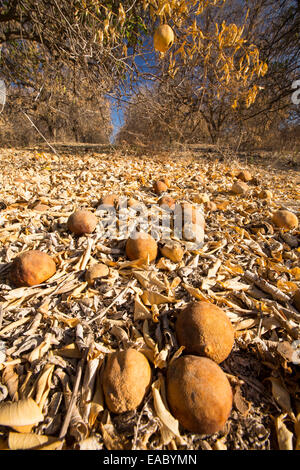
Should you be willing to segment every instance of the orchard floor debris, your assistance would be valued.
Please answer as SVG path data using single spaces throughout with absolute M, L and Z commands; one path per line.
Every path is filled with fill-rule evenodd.
M 34 400 L 45 418 L 32 425 L 0 426 L 0 449 L 40 448 L 57 449 L 300 449 L 300 356 L 298 346 L 300 342 L 300 313 L 293 304 L 293 295 L 300 286 L 300 228 L 289 231 L 280 230 L 271 223 L 271 214 L 278 209 L 288 209 L 300 216 L 299 173 L 291 169 L 282 169 L 226 158 L 221 161 L 212 153 L 201 152 L 137 157 L 119 152 L 109 153 L 82 152 L 78 155 L 63 153 L 60 158 L 43 150 L 3 150 L 0 157 L 0 254 L 0 406 L 10 401 L 21 402 L 24 410 Z M 235 329 L 235 347 L 221 366 L 231 383 L 234 397 L 232 412 L 223 431 L 210 436 L 195 435 L 185 431 L 171 415 L 165 399 L 165 377 L 167 364 L 176 355 L 185 354 L 177 345 L 174 327 L 176 316 L 192 300 L 209 300 L 225 310 Z M 155 211 L 159 197 L 153 193 L 153 181 L 165 176 L 172 182 L 168 193 L 177 201 L 201 204 L 206 218 L 205 244 L 196 251 L 188 241 L 180 240 L 184 253 L 182 261 L 175 263 L 159 255 L 155 263 L 140 265 L 125 258 L 125 240 L 121 233 L 113 238 L 102 238 L 104 214 L 96 208 L 102 195 L 114 193 L 141 201 L 151 211 Z M 106 356 L 112 351 L 133 346 L 144 353 L 151 362 L 153 373 L 151 389 L 138 410 L 120 415 L 109 414 L 102 395 L 101 378 Z M 7 279 L 11 262 L 18 253 L 31 249 L 39 249 L 51 255 L 57 264 L 57 273 L 44 284 L 28 288 L 15 288 Z M 72 235 L 66 228 L 67 217 L 77 208 L 87 208 L 97 215 L 99 222 L 94 234 L 78 237 Z M 232 195 L 230 189 L 236 178 L 231 171 L 247 168 L 253 175 L 248 196 Z M 109 266 L 109 275 L 89 287 L 85 279 L 85 270 L 97 261 Z M 257 196 L 262 189 L 269 189 L 273 195 L 270 202 Z M 204 208 L 208 199 L 216 204 L 217 210 L 211 213 Z M 50 207 L 40 211 L 33 209 L 37 201 Z M 124 209 L 134 221 L 136 213 L 129 208 Z

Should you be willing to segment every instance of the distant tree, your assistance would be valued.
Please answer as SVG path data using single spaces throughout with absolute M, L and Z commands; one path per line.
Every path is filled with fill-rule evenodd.
M 0 65 L 5 78 L 16 85 L 35 90 L 37 96 L 42 97 L 40 90 L 57 82 L 62 83 L 66 75 L 79 74 L 88 81 L 97 84 L 99 95 L 122 93 L 138 80 L 147 79 L 160 83 L 168 83 L 167 90 L 178 100 L 185 88 L 184 84 L 188 87 L 190 94 L 187 98 L 190 108 L 186 118 L 193 121 L 196 133 L 197 122 L 205 122 L 212 141 L 217 139 L 224 121 L 223 116 L 240 106 L 248 108 L 254 103 L 260 89 L 254 79 L 263 77 L 267 71 L 267 64 L 261 60 L 257 46 L 253 43 L 248 42 L 244 34 L 248 19 L 247 11 L 237 23 L 231 13 L 230 0 L 145 0 L 138 2 L 131 0 L 124 1 L 71 0 L 15 0 L 11 1 L 3 0 L 0 12 L 0 42 L 2 46 Z M 161 55 L 157 66 L 152 73 L 142 68 L 144 62 L 137 59 L 141 56 L 147 61 L 147 55 L 153 52 L 153 45 L 147 39 L 158 25 L 168 23 L 175 32 L 175 44 L 165 55 Z M 201 106 L 206 101 L 211 108 Z
M 232 0 L 222 4 L 222 8 L 210 5 L 200 17 L 196 37 L 203 36 L 197 47 L 193 47 L 193 29 L 189 29 L 190 35 L 182 42 L 181 36 L 178 46 L 166 57 L 161 61 L 158 73 L 160 80 L 148 93 L 143 88 L 132 101 L 128 107 L 125 124 L 119 135 L 124 140 L 127 134 L 129 141 L 137 132 L 140 139 L 168 141 L 168 139 L 193 142 L 205 139 L 215 143 L 219 140 L 232 143 L 236 146 L 247 144 L 260 144 L 268 139 L 273 140 L 276 132 L 281 135 L 287 118 L 289 123 L 298 115 L 291 101 L 292 83 L 299 73 L 299 1 L 295 0 Z M 230 35 L 235 31 L 237 36 L 242 31 L 237 47 Z M 144 99 L 147 103 L 144 115 L 142 103 Z M 174 65 L 175 75 L 170 70 L 170 63 Z M 158 123 L 156 132 L 154 123 Z
M 8 86 L 8 98 L 5 110 L 0 116 L 0 144 L 14 146 L 32 143 L 41 138 L 24 113 L 30 118 L 44 136 L 52 142 L 59 141 L 101 143 L 108 143 L 112 129 L 110 113 L 110 104 L 103 96 L 98 94 L 97 87 L 81 76 L 79 72 L 76 76 L 65 70 L 63 75 L 39 77 L 40 88 L 38 92 L 34 90 L 20 86 Z
M 35 87 L 35 68 L 55 69 L 58 62 L 71 69 L 75 67 L 84 71 L 87 76 L 97 82 L 100 91 L 107 91 L 123 78 L 125 73 L 132 71 L 134 53 L 146 28 L 141 18 L 142 8 L 139 3 L 133 0 L 101 2 L 97 0 L 26 0 L 2 0 L 0 8 L 0 43 L 2 50 L 0 64 L 2 73 L 8 81 L 21 83 L 25 86 Z M 130 53 L 126 52 L 130 47 Z

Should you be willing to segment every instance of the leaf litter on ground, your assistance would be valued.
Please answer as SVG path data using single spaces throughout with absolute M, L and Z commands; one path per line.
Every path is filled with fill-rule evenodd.
M 6 201 L 0 213 L 0 448 L 27 449 L 299 449 L 299 414 L 300 392 L 299 355 L 296 350 L 300 334 L 300 313 L 293 303 L 293 295 L 300 286 L 300 229 L 286 231 L 273 227 L 271 213 L 280 208 L 293 210 L 300 217 L 299 187 L 293 184 L 291 170 L 281 171 L 248 165 L 256 179 L 247 197 L 233 195 L 230 191 L 234 178 L 230 173 L 234 163 L 190 152 L 160 157 L 101 154 L 63 154 L 60 159 L 45 151 L 48 166 L 39 160 L 37 151 L 17 150 L 1 150 L 1 200 Z M 235 328 L 235 345 L 231 354 L 221 365 L 231 384 L 234 398 L 232 412 L 223 430 L 211 436 L 195 435 L 184 430 L 170 412 L 165 396 L 165 372 L 170 361 L 182 353 L 177 343 L 174 326 L 177 314 L 192 300 L 207 300 L 224 309 Z M 160 255 L 154 263 L 129 262 L 125 254 L 126 234 L 116 232 L 112 222 L 105 221 L 105 213 L 97 208 L 102 195 L 113 193 L 142 202 L 151 213 L 162 217 L 162 212 L 157 205 L 158 199 L 152 191 L 153 181 L 166 176 L 172 183 L 168 193 L 179 202 L 200 203 L 206 219 L 204 246 L 195 250 L 190 242 L 178 239 L 185 254 L 178 264 Z M 106 356 L 117 349 L 135 347 L 146 355 L 153 368 L 152 387 L 137 411 L 114 416 L 106 407 L 101 385 Z M 8 279 L 10 264 L 16 255 L 31 248 L 47 252 L 57 263 L 57 274 L 39 286 L 15 288 Z M 74 237 L 66 228 L 67 217 L 78 207 L 95 211 L 100 222 L 92 235 Z M 84 276 L 85 270 L 97 261 L 109 266 L 109 275 L 89 287 Z M 273 199 L 268 201 L 258 198 L 259 190 L 268 188 L 273 192 Z M 122 208 L 122 216 L 128 217 L 132 226 L 137 213 L 131 208 Z M 51 207 L 41 212 L 31 209 L 36 201 Z M 217 210 L 211 213 L 204 208 L 208 199 L 217 205 Z M 103 223 L 108 224 L 113 237 L 103 238 Z M 235 161 L 236 168 L 246 167 L 241 162 Z

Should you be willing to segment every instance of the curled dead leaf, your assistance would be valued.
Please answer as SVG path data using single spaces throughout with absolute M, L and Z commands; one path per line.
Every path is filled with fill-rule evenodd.
M 181 436 L 179 430 L 179 424 L 178 420 L 173 417 L 169 410 L 163 393 L 165 388 L 164 383 L 162 376 L 160 378 L 152 384 L 152 391 L 154 402 L 154 406 L 156 413 L 159 418 L 161 422 L 162 436 L 164 446 L 165 445 L 169 444 L 172 439 L 176 436 L 184 444 L 184 440 Z
M 76 343 L 72 343 L 68 345 L 67 345 L 64 347 L 54 351 L 54 354 L 56 354 L 60 356 L 70 358 L 74 358 L 78 359 L 82 357 L 82 353 L 80 352 L 78 347 Z
M 143 295 L 142 296 L 142 301 L 143 301 L 145 305 L 151 305 L 155 304 L 158 305 L 164 303 L 172 303 L 176 302 L 176 298 L 168 297 L 157 292 L 151 291 L 144 291 Z
M 39 407 L 35 401 L 31 398 L 27 398 L 16 402 L 6 402 L 0 405 L 0 425 L 13 427 L 18 426 L 23 426 L 34 425 L 44 420 L 44 417 Z
M 275 423 L 276 429 L 279 448 L 281 450 L 293 450 L 293 433 L 289 431 L 284 422 L 284 419 L 286 415 L 281 415 L 275 419 Z
M 183 287 L 187 290 L 189 294 L 199 300 L 203 300 L 204 301 L 208 300 L 208 297 L 199 290 L 201 289 L 195 288 L 193 287 L 184 283 L 183 282 Z
M 234 392 L 233 398 L 233 402 L 235 407 L 243 416 L 247 416 L 251 408 L 251 403 L 246 400 L 243 395 L 240 386 L 237 386 Z
M 272 377 L 267 377 L 269 378 L 265 379 L 270 381 L 272 385 L 272 394 L 276 401 L 282 409 L 290 415 L 290 416 L 295 418 L 294 415 L 291 405 L 291 401 L 289 392 L 288 391 L 282 382 L 282 380 L 278 378 Z
M 2 383 L 7 387 L 10 398 L 14 401 L 17 401 L 19 397 L 18 393 L 19 379 L 19 378 L 14 369 L 14 366 L 9 366 L 9 362 L 8 364 L 5 368 L 2 373 Z
M 8 439 L 8 445 L 10 450 L 31 450 L 38 449 L 42 446 L 56 443 L 56 448 L 62 445 L 62 442 L 57 440 L 57 438 L 50 436 L 38 435 L 33 433 L 29 433 L 23 434 L 14 432 L 10 432 Z
M 151 313 L 148 309 L 143 303 L 140 298 L 138 294 L 136 294 L 134 306 L 134 321 L 143 320 L 152 318 L 152 314 Z

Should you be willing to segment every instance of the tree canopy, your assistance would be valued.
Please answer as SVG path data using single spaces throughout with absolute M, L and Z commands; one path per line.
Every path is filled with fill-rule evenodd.
M 186 136 L 193 134 L 203 120 L 212 140 L 216 139 L 225 123 L 230 127 L 228 119 L 239 127 L 242 120 L 264 113 L 263 109 L 271 111 L 278 105 L 281 110 L 287 108 L 287 98 L 291 92 L 291 85 L 299 63 L 299 0 L 281 0 L 280 5 L 274 0 L 143 0 L 109 1 L 89 0 L 2 0 L 0 10 L 1 77 L 13 88 L 13 95 L 19 89 L 28 106 L 46 98 L 60 95 L 59 101 L 66 97 L 66 87 L 70 97 L 86 96 L 97 96 L 102 99 L 109 94 L 122 99 L 127 92 L 131 95 L 136 86 L 151 81 L 154 96 L 162 95 L 166 113 L 171 100 L 185 105 L 184 122 L 191 121 Z M 164 53 L 154 52 L 152 39 L 155 29 L 162 24 L 168 24 L 174 32 L 175 40 L 171 48 Z M 87 90 L 82 93 L 82 83 Z

